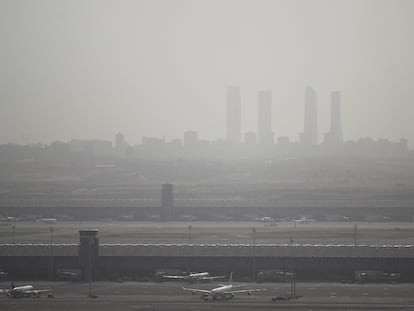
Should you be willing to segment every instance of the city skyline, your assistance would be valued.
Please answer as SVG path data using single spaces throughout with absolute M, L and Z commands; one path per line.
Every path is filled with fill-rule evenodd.
M 0 292 L 13 298 L 41 298 L 35 304 L 0 301 L 7 308 L 41 309 L 52 304 L 67 309 L 69 305 L 92 310 L 111 310 L 120 307 L 172 310 L 193 309 L 229 309 L 234 295 L 234 310 L 270 310 L 289 302 L 289 307 L 370 310 L 414 309 L 412 286 L 414 282 L 414 34 L 414 0 L 0 0 L 0 279 L 4 285 Z M 212 281 L 212 285 L 183 286 L 182 281 Z M 228 277 L 228 285 L 212 288 L 215 282 Z M 160 285 L 159 281 L 181 281 Z
M 132 144 L 141 141 L 142 136 L 174 138 L 191 129 L 197 130 L 200 139 L 214 140 L 218 137 L 224 138 L 225 124 L 224 106 L 227 85 L 240 86 L 243 108 L 241 120 L 243 133 L 257 131 L 257 90 L 272 90 L 272 123 L 275 140 L 281 135 L 295 142 L 303 129 L 303 89 L 309 84 L 318 92 L 318 131 L 320 142 L 330 127 L 330 91 L 341 90 L 344 141 L 355 140 L 361 137 L 384 137 L 394 141 L 405 136 L 411 144 L 414 140 L 414 127 L 411 120 L 414 113 L 414 94 L 411 89 L 414 72 L 414 38 L 410 30 L 414 28 L 414 1 L 350 0 L 275 1 L 223 0 L 200 1 L 178 0 L 105 2 L 92 0 L 85 3 L 78 1 L 4 1 L 0 2 L 0 39 L 3 45 L 0 60 L 0 144 L 37 142 L 48 143 L 58 140 L 108 138 L 120 130 Z
M 225 101 L 225 131 L 223 135 L 209 140 L 203 137 L 199 137 L 198 129 L 186 129 L 181 136 L 166 138 L 166 135 L 156 137 L 143 134 L 139 142 L 130 143 L 126 141 L 124 133 L 119 132 L 115 134 L 113 146 L 118 155 L 125 154 L 127 147 L 141 144 L 149 146 L 159 146 L 167 143 L 188 148 L 196 148 L 201 143 L 219 142 L 231 145 L 273 145 L 291 143 L 297 143 L 307 146 L 315 146 L 319 145 L 338 146 L 348 142 L 355 142 L 368 139 L 374 141 L 373 137 L 359 137 L 354 140 L 345 140 L 342 125 L 341 91 L 330 91 L 330 127 L 325 133 L 319 133 L 317 91 L 311 86 L 307 84 L 304 93 L 303 133 L 299 129 L 297 139 L 292 140 L 289 136 L 278 135 L 273 132 L 272 99 L 272 90 L 257 90 L 257 131 L 251 131 L 245 130 L 242 123 L 243 109 L 241 91 L 239 86 L 228 86 Z M 107 145 L 108 139 L 92 138 L 72 138 L 69 142 L 80 142 L 79 149 L 89 142 L 100 141 Z M 400 137 L 399 142 L 409 147 L 409 142 L 406 137 Z M 398 142 L 382 137 L 378 137 L 377 141 Z M 49 143 L 62 142 L 61 138 Z M 31 145 L 30 141 L 25 145 Z M 318 136 L 322 136 L 321 141 Z
M 125 153 L 127 146 L 139 145 L 140 144 L 146 145 L 171 143 L 191 148 L 196 147 L 199 142 L 210 142 L 221 141 L 226 144 L 235 145 L 243 144 L 252 145 L 269 145 L 278 144 L 280 139 L 283 143 L 299 143 L 306 146 L 327 144 L 330 145 L 341 145 L 347 142 L 358 141 L 368 139 L 376 140 L 369 136 L 358 137 L 354 139 L 345 140 L 342 125 L 342 118 L 341 91 L 330 91 L 330 116 L 329 127 L 326 132 L 319 133 L 317 93 L 313 86 L 307 85 L 304 92 L 303 112 L 303 131 L 298 130 L 296 139 L 292 139 L 288 136 L 278 134 L 273 132 L 272 101 L 272 90 L 269 89 L 257 91 L 256 111 L 257 115 L 256 131 L 245 130 L 242 123 L 243 111 L 241 91 L 239 86 L 228 86 L 225 101 L 225 131 L 223 135 L 210 139 L 199 137 L 199 133 L 197 129 L 187 129 L 182 132 L 180 136 L 173 137 L 159 136 L 151 136 L 143 134 L 137 142 L 127 142 L 124 134 L 119 131 L 115 134 L 113 144 L 115 150 L 119 153 Z M 66 141 L 73 141 L 85 142 L 98 141 L 108 141 L 108 137 L 104 138 L 91 137 L 85 138 L 74 137 Z M 409 147 L 409 142 L 407 138 L 403 136 L 396 140 L 389 139 L 388 137 L 378 137 L 377 141 L 385 140 L 390 142 L 405 141 Z M 38 144 L 42 142 L 36 142 L 28 141 L 22 145 Z M 64 141 L 63 139 L 58 139 L 45 144 Z

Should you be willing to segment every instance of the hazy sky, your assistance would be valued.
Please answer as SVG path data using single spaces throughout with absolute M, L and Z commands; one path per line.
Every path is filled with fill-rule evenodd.
M 50 142 L 75 138 L 111 139 L 120 130 L 132 144 L 141 142 L 141 136 L 181 137 L 184 130 L 197 130 L 200 137 L 211 140 L 224 136 L 225 93 L 228 85 L 240 85 L 242 98 L 243 132 L 257 130 L 257 90 L 273 89 L 273 128 L 276 136 L 288 136 L 295 142 L 303 129 L 304 91 L 307 84 L 314 86 L 318 97 L 319 137 L 329 129 L 330 90 L 342 91 L 342 121 L 345 140 L 368 136 L 395 139 L 407 137 L 411 146 L 414 141 L 414 1 L 382 0 L 302 0 L 268 1 L 216 0 L 113 1 L 95 0 L 66 1 L 52 0 L 0 0 L 0 143 Z

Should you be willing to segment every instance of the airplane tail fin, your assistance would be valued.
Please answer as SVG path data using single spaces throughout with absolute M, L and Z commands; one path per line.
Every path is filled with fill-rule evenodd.
M 229 281 L 230 285 L 232 282 L 233 272 L 230 273 Z

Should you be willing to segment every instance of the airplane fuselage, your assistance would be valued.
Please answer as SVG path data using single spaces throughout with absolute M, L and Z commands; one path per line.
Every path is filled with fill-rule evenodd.
M 34 287 L 31 285 L 26 285 L 22 286 L 14 287 L 9 293 L 9 295 L 15 298 L 28 297 L 33 296 L 31 297 L 36 297 L 38 293 L 34 292 L 33 293 Z
M 31 285 L 23 285 L 25 286 L 20 286 L 14 287 L 10 290 L 8 294 L 10 297 L 17 298 L 31 297 L 35 298 L 39 298 L 41 294 L 41 293 L 48 292 L 50 293 L 52 291 L 49 289 L 36 289 Z
M 208 277 L 209 277 L 209 273 L 207 272 L 202 272 L 200 273 L 192 273 L 187 277 L 192 278 Z
M 211 291 L 212 294 L 216 294 L 225 293 L 223 292 L 231 291 L 233 287 L 233 285 L 223 285 L 225 286 L 221 286 L 213 289 Z
M 234 295 L 231 291 L 233 287 L 233 285 L 224 285 L 213 289 L 208 293 L 206 293 L 202 294 L 201 299 L 206 300 L 210 297 L 214 300 L 219 299 L 230 299 L 234 297 Z

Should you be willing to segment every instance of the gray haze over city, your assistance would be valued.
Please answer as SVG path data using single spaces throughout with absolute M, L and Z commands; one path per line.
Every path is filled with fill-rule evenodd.
M 315 90 L 317 98 L 318 142 L 322 142 L 330 127 L 331 91 L 339 91 L 341 95 L 341 113 L 344 141 L 357 140 L 364 137 L 383 138 L 398 142 L 400 138 L 407 138 L 409 147 L 413 145 L 414 133 L 412 118 L 414 111 L 412 85 L 414 70 L 413 1 L 351 0 L 277 1 L 184 1 L 16 1 L 0 0 L 0 108 L 0 143 L 50 143 L 57 140 L 66 142 L 75 139 L 113 139 L 115 133 L 122 132 L 130 144 L 140 144 L 144 136 L 171 139 L 181 138 L 186 130 L 197 131 L 198 138 L 213 141 L 226 138 L 225 113 L 228 86 L 239 86 L 241 99 L 241 133 L 257 132 L 257 91 L 272 90 L 272 127 L 275 143 L 278 137 L 288 137 L 291 142 L 297 142 L 303 129 L 305 88 L 309 85 Z
M 112 0 L 0 0 L 0 310 L 9 310 L 207 310 L 249 310 L 414 310 L 414 34 L 414 0 Z

